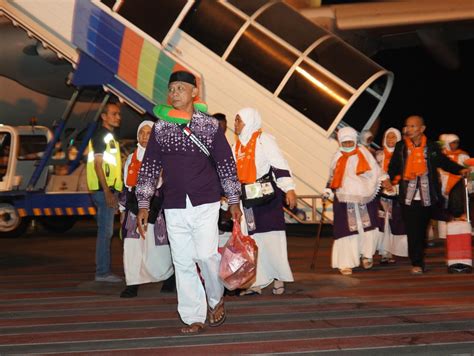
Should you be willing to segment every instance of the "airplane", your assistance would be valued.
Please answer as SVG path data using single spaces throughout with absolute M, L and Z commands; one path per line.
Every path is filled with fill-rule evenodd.
M 418 45 L 423 42 L 449 66 L 456 66 L 456 57 L 445 49 L 452 38 L 459 39 L 469 35 L 470 31 L 459 31 L 464 26 L 469 29 L 472 24 L 472 1 L 452 0 L 453 6 L 443 5 L 441 1 L 375 1 L 359 3 L 353 1 L 349 3 L 288 0 L 284 3 L 261 0 L 230 0 L 226 1 L 177 1 L 180 7 L 176 12 L 184 16 L 200 15 L 178 24 L 179 30 L 170 25 L 170 36 L 161 39 L 163 49 L 176 62 L 183 61 L 189 66 L 189 58 L 194 58 L 190 70 L 203 76 L 206 85 L 203 89 L 213 111 L 235 113 L 242 105 L 261 104 L 265 122 L 263 127 L 282 141 L 282 148 L 295 172 L 302 193 L 319 193 L 325 185 L 327 166 L 336 146 L 331 137 L 339 125 L 351 125 L 360 131 L 373 125 L 389 94 L 393 79 L 391 73 L 378 66 L 369 59 L 375 52 L 394 46 Z M 21 120 L 29 120 L 32 115 L 40 115 L 40 123 L 59 117 L 61 107 L 65 107 L 72 90 L 66 83 L 77 65 L 77 54 L 50 46 L 48 35 L 44 36 L 19 15 L 30 6 L 23 0 L 0 0 L 0 8 L 5 16 L 0 16 L 1 49 L 0 85 L 3 89 L 0 101 L 0 122 L 19 124 Z M 331 39 L 320 49 L 327 52 L 336 47 L 345 54 L 354 52 L 339 41 L 338 36 L 369 56 L 360 60 L 376 67 L 382 80 L 375 79 L 362 91 L 366 96 L 361 98 L 348 94 L 344 97 L 320 87 L 337 107 L 332 115 L 321 122 L 318 115 L 308 118 L 307 107 L 298 106 L 298 100 L 287 85 L 294 70 L 313 87 L 320 85 L 302 64 L 306 59 L 314 65 L 314 58 L 321 54 L 294 49 L 297 44 L 277 39 L 267 29 L 273 26 L 272 31 L 293 31 L 288 24 L 275 22 L 264 12 L 271 7 L 276 16 L 282 11 L 295 17 L 301 14 L 320 26 L 321 42 Z M 275 56 L 288 55 L 293 58 L 278 81 L 261 77 L 258 88 L 241 75 L 255 79 L 263 68 L 242 68 L 245 64 L 232 49 L 237 43 L 237 37 L 225 48 L 215 47 L 203 57 L 195 38 L 188 35 L 190 23 L 200 25 L 201 17 L 207 14 L 199 9 L 218 10 L 217 6 L 238 16 L 229 16 L 228 21 L 245 21 L 237 23 L 255 26 L 256 32 L 245 32 L 248 39 L 247 45 L 259 47 L 261 54 L 273 53 L 255 35 L 265 34 L 266 38 L 284 44 Z M 142 12 L 138 14 L 133 10 L 145 5 L 144 1 L 135 2 L 119 0 L 91 0 L 93 6 L 133 31 L 140 34 L 151 43 L 155 43 L 147 30 L 154 17 Z M 147 110 L 128 110 L 125 115 L 123 133 L 129 137 L 135 137 L 135 129 Z M 238 82 L 240 86 L 237 91 L 219 83 L 222 75 Z M 222 89 L 236 98 L 248 92 L 239 102 L 225 101 L 217 94 Z M 78 118 L 91 106 L 90 97 L 80 105 Z M 435 32 L 438 27 L 449 33 L 444 40 Z M 224 65 L 222 71 L 217 71 L 223 60 L 231 62 L 233 68 Z M 337 52 L 326 57 L 327 62 L 334 62 Z M 14 16 L 6 10 L 16 8 L 22 10 Z M 130 23 L 130 17 L 139 22 L 141 17 L 149 23 Z M 324 72 L 333 85 L 332 73 Z M 279 111 L 274 108 L 280 108 L 283 117 L 276 119 Z M 361 110 L 365 106 L 371 107 L 368 113 Z M 256 8 L 263 13 L 262 17 L 257 17 Z M 416 33 L 418 40 L 414 42 L 411 33 Z M 316 159 L 312 152 L 322 152 Z M 329 104 L 323 100 L 320 106 L 324 107 Z M 18 90 L 23 97 L 14 96 Z M 352 67 L 354 73 L 363 72 Z M 279 97 L 281 93 L 284 97 L 285 104 Z M 11 21 L 20 26 L 14 28 Z M 206 43 L 208 48 L 216 44 Z M 344 93 L 345 84 L 339 90 Z M 125 102 L 137 107 L 125 98 Z M 422 8 L 423 14 L 416 14 Z M 258 22 L 266 21 L 264 26 Z M 241 27 L 240 34 L 246 29 Z M 72 0 L 67 4 L 77 3 Z

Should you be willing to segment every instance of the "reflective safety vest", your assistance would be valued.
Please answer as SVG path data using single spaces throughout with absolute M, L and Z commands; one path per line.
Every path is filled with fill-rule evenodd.
M 117 191 L 121 191 L 123 187 L 122 172 L 122 164 L 119 143 L 115 139 L 112 133 L 108 132 L 104 137 L 104 141 L 106 145 L 106 149 L 103 153 L 103 159 L 102 168 L 105 175 L 107 186 L 113 188 Z M 90 140 L 88 146 L 87 173 L 87 181 L 89 190 L 100 190 L 100 183 L 94 167 L 94 162 L 95 158 L 93 149 L 92 140 Z

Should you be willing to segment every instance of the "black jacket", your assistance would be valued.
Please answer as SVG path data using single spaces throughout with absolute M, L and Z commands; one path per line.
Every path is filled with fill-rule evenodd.
M 441 168 L 446 171 L 454 174 L 458 174 L 464 168 L 451 160 L 447 156 L 442 153 L 438 143 L 427 140 L 425 152 L 425 158 L 427 159 L 428 175 L 430 190 L 431 205 L 433 205 L 442 200 L 438 168 Z M 399 184 L 399 202 L 404 205 L 408 181 L 403 180 L 405 166 L 407 155 L 407 148 L 404 140 L 402 140 L 397 143 L 387 171 L 392 181 L 396 175 L 401 175 L 402 178 Z

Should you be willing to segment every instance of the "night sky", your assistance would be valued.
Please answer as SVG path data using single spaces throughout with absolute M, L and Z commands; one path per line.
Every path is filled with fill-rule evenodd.
M 474 135 L 472 127 L 474 96 L 474 40 L 460 42 L 459 50 L 461 61 L 460 67 L 454 70 L 450 70 L 437 63 L 427 50 L 422 47 L 386 50 L 377 54 L 373 59 L 378 63 L 395 74 L 394 86 L 387 102 L 380 115 L 380 127 L 377 133 L 376 142 L 380 145 L 383 132 L 391 126 L 401 129 L 405 118 L 412 114 L 418 114 L 424 117 L 427 128 L 425 132 L 430 139 L 437 140 L 440 133 L 455 133 L 460 137 L 461 147 L 474 157 Z

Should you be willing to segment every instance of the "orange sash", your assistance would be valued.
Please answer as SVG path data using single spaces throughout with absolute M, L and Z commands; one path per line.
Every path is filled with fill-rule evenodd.
M 337 189 L 341 187 L 346 167 L 347 162 L 350 156 L 358 154 L 358 161 L 356 170 L 356 174 L 359 175 L 371 169 L 369 164 L 364 156 L 357 146 L 353 151 L 349 153 L 343 152 L 341 156 L 338 160 L 334 169 L 333 179 L 330 186 L 332 189 Z
M 388 167 L 391 159 L 393 155 L 393 152 L 391 152 L 385 147 L 384 146 L 383 153 L 383 162 L 382 168 L 385 173 L 389 172 L 388 171 Z M 393 185 L 397 185 L 399 182 L 401 177 L 399 176 L 401 175 L 396 175 L 392 181 L 392 182 Z
M 460 149 L 457 149 L 453 151 L 444 150 L 444 154 L 450 158 L 453 161 L 457 163 L 460 155 L 463 154 L 467 155 L 468 154 L 464 151 Z
M 133 153 L 130 165 L 128 167 L 127 175 L 126 184 L 128 187 L 132 187 L 136 186 L 137 182 L 138 175 L 142 162 L 138 160 L 137 156 L 137 152 L 136 149 L 134 153 Z
M 261 129 L 253 133 L 249 141 L 246 146 L 242 146 L 240 141 L 237 137 L 237 140 L 235 150 L 238 177 L 240 182 L 245 184 L 249 183 L 253 183 L 256 181 L 256 177 L 255 151 L 257 139 L 261 133 Z
M 384 172 L 388 172 L 388 168 L 391 158 L 393 154 L 393 152 L 390 152 L 385 146 L 383 149 L 384 158 L 383 159 L 383 164 L 382 168 Z
M 470 158 L 464 161 L 464 165 L 469 166 L 474 166 L 474 158 Z
M 405 139 L 405 142 L 408 148 L 409 152 L 406 163 L 404 175 L 404 180 L 412 180 L 419 176 L 424 175 L 427 171 L 427 164 L 424 155 L 424 151 L 426 144 L 427 139 L 425 135 L 422 135 L 421 141 L 421 145 L 419 147 L 415 147 L 414 143 L 409 139 Z

